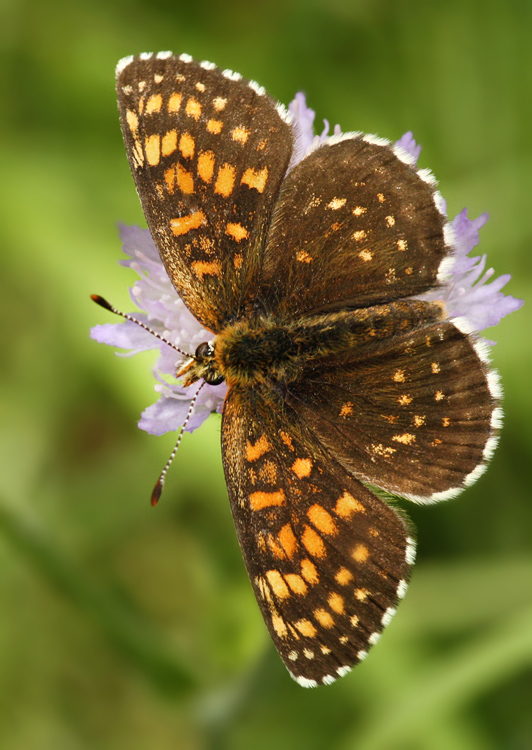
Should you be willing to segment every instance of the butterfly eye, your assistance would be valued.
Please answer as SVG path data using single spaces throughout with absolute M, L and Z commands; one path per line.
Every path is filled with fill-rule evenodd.
M 196 348 L 195 355 L 196 360 L 202 360 L 208 357 L 213 355 L 214 350 L 211 344 L 207 342 L 203 342 Z

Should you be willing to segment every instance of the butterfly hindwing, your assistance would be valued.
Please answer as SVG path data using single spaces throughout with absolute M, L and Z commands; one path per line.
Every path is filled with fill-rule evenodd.
M 245 302 L 243 295 L 251 296 L 258 274 L 264 237 L 274 203 L 292 151 L 292 131 L 285 111 L 258 86 L 229 71 L 221 71 L 209 63 L 199 63 L 184 55 L 179 58 L 162 54 L 125 59 L 117 68 L 117 90 L 122 130 L 133 175 L 150 230 L 172 283 L 193 314 L 204 326 L 216 332 L 229 320 L 241 315 Z
M 371 335 L 377 332 L 377 319 L 399 318 L 399 302 L 363 311 L 367 321 L 368 343 L 361 347 L 315 361 L 306 368 L 302 378 L 289 386 L 287 398 L 289 404 L 343 466 L 354 475 L 389 491 L 424 502 L 438 500 L 451 496 L 470 484 L 481 474 L 496 444 L 501 412 L 497 373 L 490 370 L 485 357 L 485 347 L 447 320 L 429 322 L 431 303 L 417 303 L 427 308 L 425 325 L 421 322 L 403 334 L 399 332 L 371 343 Z
M 289 174 L 284 182 L 276 207 L 265 251 L 261 292 L 267 309 L 282 315 L 297 316 L 308 312 L 361 307 L 419 294 L 437 285 L 442 262 L 448 254 L 446 221 L 438 207 L 438 197 L 431 177 L 398 158 L 406 155 L 385 142 L 377 143 L 360 134 L 338 140 L 334 138 L 310 153 Z
M 293 677 L 303 685 L 327 684 L 346 672 L 365 656 L 393 615 L 397 602 L 404 594 L 414 553 L 414 543 L 399 515 L 347 473 L 298 422 L 294 411 L 271 401 L 272 393 L 231 390 L 225 402 L 222 425 L 223 460 L 231 504 L 240 543 L 252 585 L 273 641 Z

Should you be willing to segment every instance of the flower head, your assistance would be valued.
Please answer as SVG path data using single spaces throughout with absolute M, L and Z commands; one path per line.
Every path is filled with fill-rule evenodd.
M 137 308 L 145 313 L 135 312 L 131 314 L 176 346 L 192 355 L 199 344 L 210 339 L 212 335 L 194 317 L 179 297 L 166 272 L 150 234 L 149 230 L 136 227 L 120 226 L 120 232 L 124 253 L 129 257 L 120 263 L 138 272 L 139 278 L 130 290 L 130 295 Z M 201 384 L 197 383 L 186 389 L 167 378 L 175 376 L 177 365 L 182 358 L 176 350 L 164 343 L 136 324 L 127 320 L 123 323 L 99 325 L 91 328 L 91 337 L 97 341 L 128 350 L 123 356 L 127 356 L 150 349 L 159 348 L 159 356 L 153 370 L 157 382 L 154 388 L 159 395 L 158 401 L 143 411 L 138 426 L 151 434 L 158 435 L 175 430 L 184 423 L 191 401 Z M 187 430 L 192 431 L 201 425 L 211 412 L 221 412 L 227 388 L 225 384 L 214 386 L 205 383 L 198 396 L 193 413 L 187 425 Z
M 160 351 L 154 369 L 158 400 L 144 411 L 138 426 L 155 436 L 178 429 L 185 421 L 192 400 L 201 388 L 191 417 L 186 427 L 189 432 L 199 427 L 211 412 L 221 412 L 227 388 L 224 383 L 214 386 L 200 381 L 185 389 L 173 379 L 182 357 L 176 350 L 134 323 L 127 320 L 123 323 L 99 325 L 91 328 L 91 337 L 97 341 L 128 350 L 123 356 L 154 348 Z M 135 271 L 140 277 L 130 290 L 131 299 L 139 311 L 131 314 L 175 346 L 193 355 L 198 345 L 213 337 L 193 316 L 178 295 L 167 274 L 148 229 L 121 226 L 120 231 L 124 252 L 128 258 L 120 262 Z M 451 221 L 453 240 L 453 261 L 445 287 L 420 296 L 424 299 L 444 299 L 449 317 L 466 317 L 476 333 L 497 324 L 501 318 L 522 306 L 523 302 L 500 292 L 511 276 L 503 275 L 487 283 L 494 275 L 493 268 L 485 272 L 486 256 L 468 257 L 479 241 L 478 231 L 487 221 L 487 213 L 471 221 L 465 209 Z M 313 127 L 315 112 L 306 106 L 305 96 L 299 92 L 289 107 L 292 117 L 295 145 L 290 169 L 329 138 L 329 123 L 325 121 L 322 133 L 315 136 Z M 416 163 L 421 148 L 409 132 L 395 143 Z M 334 129 L 334 137 L 342 134 L 337 124 Z

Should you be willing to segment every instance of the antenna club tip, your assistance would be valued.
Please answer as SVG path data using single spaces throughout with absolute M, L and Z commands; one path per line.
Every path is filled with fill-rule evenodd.
M 163 488 L 163 483 L 160 479 L 156 484 L 152 493 L 151 498 L 151 506 L 154 507 L 157 505 L 161 496 Z
M 92 301 L 93 301 L 100 306 L 112 312 L 113 312 L 113 309 L 109 302 L 99 295 L 95 294 L 91 294 L 90 297 Z

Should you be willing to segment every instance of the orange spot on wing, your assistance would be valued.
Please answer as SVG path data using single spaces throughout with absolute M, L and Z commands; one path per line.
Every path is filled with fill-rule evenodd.
M 219 134 L 221 131 L 223 127 L 223 122 L 219 120 L 214 120 L 212 119 L 207 122 L 207 127 L 206 125 L 208 132 L 209 132 L 213 134 Z
M 338 528 L 330 514 L 319 504 L 314 504 L 308 509 L 307 514 L 312 524 L 321 532 L 327 534 L 335 534 L 338 532 Z
M 283 548 L 289 558 L 292 558 L 297 548 L 298 543 L 292 528 L 290 524 L 285 524 L 279 532 L 278 537 L 279 542 Z
M 222 97 L 216 97 L 213 101 L 213 106 L 216 111 L 223 111 L 227 103 L 227 99 Z
M 231 131 L 231 135 L 232 139 L 241 143 L 245 144 L 248 139 L 250 132 L 250 130 L 244 127 L 240 126 L 235 128 Z
M 365 513 L 365 509 L 361 502 L 355 498 L 345 490 L 343 494 L 338 500 L 335 507 L 335 513 L 341 517 L 348 517 L 355 513 L 360 512 Z
M 172 130 L 166 132 L 162 139 L 161 146 L 161 151 L 163 156 L 167 156 L 174 152 L 177 146 L 177 130 Z
M 345 604 L 343 598 L 340 594 L 333 592 L 328 599 L 328 603 L 331 609 L 338 614 L 343 614 L 345 608 Z
M 181 164 L 177 164 L 176 172 L 177 184 L 182 193 L 186 194 L 190 194 L 194 193 L 194 187 L 193 176 L 191 172 L 184 169 L 184 168 Z
M 211 151 L 199 152 L 197 163 L 197 170 L 200 177 L 204 182 L 209 183 L 212 181 L 214 169 L 215 161 L 214 153 Z
M 402 394 L 398 399 L 399 404 L 405 406 L 403 405 L 408 405 L 413 401 L 412 397 L 411 397 L 406 394 Z
M 227 198 L 233 191 L 235 179 L 235 166 L 225 163 L 218 171 L 218 172 L 214 187 L 215 192 L 222 195 Z
M 157 134 L 152 134 L 154 135 L 147 136 L 145 140 L 145 151 L 147 160 L 150 165 L 154 166 L 158 164 L 160 160 L 160 136 Z
M 338 571 L 335 577 L 336 582 L 340 585 L 346 585 L 350 583 L 353 579 L 353 574 L 347 568 L 343 567 L 338 570 Z
M 369 551 L 366 546 L 361 544 L 357 544 L 353 550 L 351 554 L 352 558 L 357 562 L 361 563 L 367 560 L 369 556 Z
M 255 189 L 260 193 L 264 192 L 268 177 L 268 168 L 265 166 L 262 170 L 257 170 L 250 168 L 246 169 L 241 179 L 241 183 Z
M 316 568 L 314 564 L 309 559 L 305 558 L 301 560 L 300 565 L 301 572 L 306 581 L 312 584 L 316 584 L 319 583 L 319 576 Z
M 302 536 L 302 543 L 310 554 L 314 557 L 326 557 L 326 550 L 324 542 L 316 531 L 312 528 L 308 526 L 305 526 Z
M 263 509 L 267 507 L 278 506 L 284 505 L 286 501 L 284 491 L 282 490 L 271 492 L 266 492 L 258 491 L 250 494 L 249 499 L 251 508 L 255 511 Z
M 305 637 L 314 638 L 318 632 L 315 627 L 308 619 L 301 619 L 301 620 L 294 622 L 294 627 Z
M 238 242 L 242 241 L 243 239 L 247 239 L 249 233 L 247 229 L 238 223 L 232 223 L 230 222 L 226 224 L 225 233 L 230 236 Z
M 162 104 L 162 96 L 160 93 L 150 96 L 146 104 L 146 114 L 156 113 L 160 111 Z
M 344 418 L 353 414 L 353 403 L 349 401 L 346 401 L 342 406 L 340 412 L 340 417 Z
M 193 98 L 189 98 L 187 102 L 185 109 L 186 114 L 190 116 L 197 121 L 201 115 L 202 108 L 200 102 Z
M 270 585 L 273 592 L 276 597 L 282 599 L 286 598 L 290 596 L 290 592 L 282 576 L 278 570 L 271 570 L 266 572 L 266 577 Z
M 298 478 L 301 479 L 307 477 L 311 474 L 312 466 L 312 460 L 308 459 L 297 458 L 294 462 L 291 468 Z
M 313 613 L 314 617 L 322 627 L 328 628 L 332 628 L 334 625 L 334 619 L 330 613 L 327 610 L 319 608 L 321 609 L 316 609 Z
M 263 434 L 254 444 L 247 440 L 246 447 L 246 459 L 251 462 L 258 460 L 258 459 L 272 448 L 265 434 Z
M 176 176 L 175 167 L 173 166 L 170 168 L 165 170 L 164 175 L 164 179 L 169 193 L 172 194 L 175 192 L 176 180 Z M 172 219 L 171 221 L 177 221 L 177 219 Z
M 289 449 L 293 451 L 294 450 L 293 443 L 291 436 L 287 433 L 281 430 L 279 433 L 280 437 L 283 442 Z
M 275 557 L 279 559 L 286 559 L 286 555 L 283 549 L 271 533 L 270 535 L 269 533 L 267 541 L 268 546 Z
M 167 108 L 168 112 L 174 113 L 179 111 L 182 99 L 182 93 L 173 93 L 169 98 Z
M 196 261 L 192 263 L 192 268 L 196 276 L 198 276 L 201 280 L 206 275 L 219 276 L 221 272 L 221 264 L 217 261 Z
M 180 138 L 179 143 L 179 147 L 182 154 L 184 158 L 191 158 L 194 156 L 195 148 L 195 142 L 193 137 L 188 133 L 183 133 Z
M 273 628 L 279 637 L 283 638 L 287 636 L 288 632 L 285 621 L 282 618 L 278 613 L 273 613 L 271 619 Z
M 170 229 L 175 236 L 180 236 L 185 234 L 192 229 L 198 229 L 205 221 L 205 214 L 200 210 L 187 216 L 176 218 L 170 220 Z
M 126 121 L 130 130 L 134 134 L 137 132 L 139 123 L 138 115 L 132 110 L 126 110 Z
M 307 585 L 301 576 L 294 574 L 286 574 L 284 578 L 290 588 L 295 594 L 300 595 L 304 595 L 307 593 L 308 589 Z

